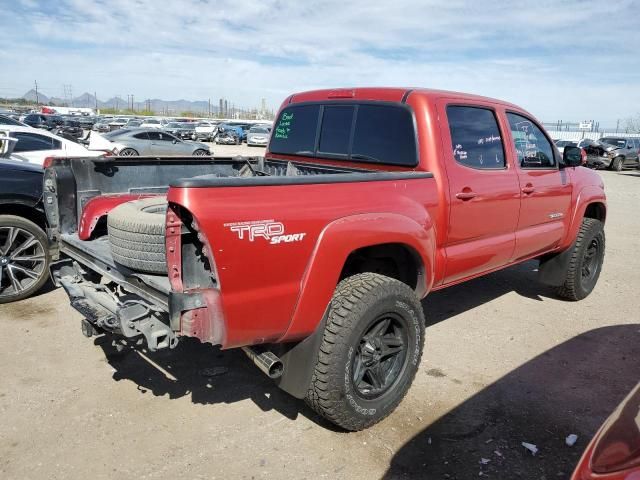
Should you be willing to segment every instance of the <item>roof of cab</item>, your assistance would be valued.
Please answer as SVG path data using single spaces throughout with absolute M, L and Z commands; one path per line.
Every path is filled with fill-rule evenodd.
M 502 104 L 502 105 L 521 110 L 521 107 L 502 100 L 472 94 L 442 90 L 421 88 L 399 87 L 366 87 L 362 88 L 344 88 L 316 90 L 297 93 L 290 96 L 284 103 L 294 103 L 329 100 L 363 100 L 376 101 L 405 102 L 410 95 L 418 94 L 433 99 L 446 97 L 461 101 L 468 100 Z

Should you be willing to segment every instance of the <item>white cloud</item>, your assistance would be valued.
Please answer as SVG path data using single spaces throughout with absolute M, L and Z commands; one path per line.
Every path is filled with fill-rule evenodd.
M 609 122 L 640 111 L 640 61 L 636 51 L 640 41 L 636 20 L 638 12 L 631 1 L 609 1 L 605 8 L 596 1 L 474 2 L 469 0 L 429 1 L 306 1 L 256 0 L 204 2 L 195 0 L 139 1 L 123 0 L 102 1 L 68 0 L 47 7 L 10 4 L 2 8 L 14 9 L 13 22 L 0 32 L 0 59 L 4 72 L 1 82 L 26 91 L 36 77 L 41 84 L 58 88 L 47 95 L 59 95 L 63 84 L 73 84 L 75 93 L 96 90 L 101 98 L 132 93 L 141 99 L 148 97 L 200 99 L 226 97 L 240 105 L 257 105 L 263 96 L 275 107 L 288 94 L 298 90 L 336 86 L 409 85 L 468 91 L 517 102 L 545 120 L 594 118 Z

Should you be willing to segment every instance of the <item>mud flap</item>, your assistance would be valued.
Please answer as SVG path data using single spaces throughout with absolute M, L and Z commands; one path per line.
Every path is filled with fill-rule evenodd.
M 550 256 L 541 259 L 538 270 L 538 280 L 542 283 L 552 286 L 561 286 L 564 284 L 571 259 L 575 246 L 575 242 L 568 249 L 560 253 Z
M 323 339 L 327 316 L 326 311 L 321 321 L 312 335 L 297 343 L 279 344 L 273 346 L 272 351 L 279 357 L 283 364 L 283 375 L 276 380 L 277 386 L 294 397 L 302 400 L 307 394 L 317 362 L 319 349 Z

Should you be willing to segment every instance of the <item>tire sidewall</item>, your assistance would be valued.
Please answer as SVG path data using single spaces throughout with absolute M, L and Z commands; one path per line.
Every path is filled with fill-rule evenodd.
M 379 419 L 384 417 L 397 406 L 410 386 L 420 361 L 424 339 L 424 325 L 420 315 L 421 309 L 416 306 L 417 299 L 396 293 L 384 296 L 378 290 L 378 298 L 372 304 L 366 305 L 360 312 L 360 320 L 347 338 L 344 349 L 337 364 L 341 367 L 342 380 L 340 393 L 347 408 L 365 424 L 374 423 Z M 390 312 L 396 315 L 406 328 L 407 334 L 408 348 L 403 366 L 394 384 L 378 398 L 372 399 L 364 399 L 356 392 L 352 379 L 352 369 L 354 356 L 363 335 L 380 316 Z
M 616 157 L 613 161 L 613 170 L 618 172 L 621 171 L 622 171 L 623 163 L 623 158 L 621 157 Z
M 597 224 L 588 229 L 584 236 L 580 251 L 576 274 L 578 275 L 578 280 L 577 285 L 580 297 L 584 298 L 590 294 L 597 284 L 603 265 L 605 245 L 605 238 L 603 229 L 601 228 L 601 224 Z M 598 268 L 594 277 L 590 280 L 588 284 L 585 284 L 582 277 L 582 269 L 584 264 L 586 251 L 594 238 L 598 237 L 600 246 L 598 253 Z

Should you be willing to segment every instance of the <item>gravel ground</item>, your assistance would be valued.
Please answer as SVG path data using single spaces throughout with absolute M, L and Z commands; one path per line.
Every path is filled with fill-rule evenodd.
M 65 293 L 50 288 L 39 296 L 0 308 L 0 363 L 4 375 L 0 384 L 0 479 L 218 478 L 345 478 L 426 478 L 567 479 L 591 435 L 640 377 L 640 319 L 637 294 L 640 281 L 638 249 L 640 234 L 640 172 L 603 172 L 609 200 L 605 267 L 595 292 L 581 303 L 570 303 L 557 299 L 550 288 L 536 284 L 533 261 L 429 296 L 424 304 L 428 319 L 425 355 L 413 387 L 397 411 L 381 423 L 362 433 L 340 433 L 298 402 L 276 388 L 241 354 L 183 340 L 176 351 L 148 356 L 132 351 L 119 356 L 103 338 L 87 340 L 80 334 L 80 315 L 69 307 Z M 262 149 L 214 146 L 215 155 L 260 154 Z M 520 446 L 523 441 L 535 443 L 541 451 L 534 457 Z M 576 445 L 568 448 L 563 441 L 571 433 L 579 435 Z

